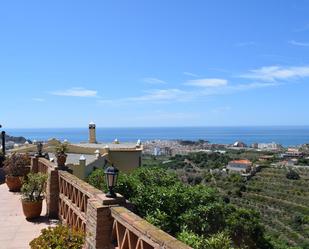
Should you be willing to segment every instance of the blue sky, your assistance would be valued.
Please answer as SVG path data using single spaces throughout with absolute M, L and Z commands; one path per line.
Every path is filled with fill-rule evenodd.
M 309 2 L 302 0 L 295 1 L 259 0 L 218 0 L 208 1 L 162 0 L 136 1 L 132 0 L 114 1 L 0 1 L 0 84 L 1 98 L 0 123 L 9 128 L 56 127 L 84 127 L 92 120 L 100 127 L 153 126 L 227 126 L 250 125 L 309 125 Z

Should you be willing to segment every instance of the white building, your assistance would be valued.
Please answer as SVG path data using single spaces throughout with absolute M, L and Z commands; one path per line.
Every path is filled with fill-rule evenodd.
M 277 150 L 281 149 L 281 145 L 274 142 L 270 143 L 259 143 L 257 144 L 257 148 L 261 150 Z
M 229 162 L 227 166 L 227 169 L 230 171 L 232 171 L 240 173 L 250 172 L 252 166 L 252 162 L 246 159 L 242 159 L 244 160 L 234 160 Z

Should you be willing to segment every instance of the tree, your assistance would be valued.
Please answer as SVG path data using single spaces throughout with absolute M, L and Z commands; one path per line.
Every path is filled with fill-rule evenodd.
M 299 180 L 300 178 L 299 174 L 294 170 L 292 169 L 291 168 L 287 174 L 286 173 L 286 178 L 292 180 Z

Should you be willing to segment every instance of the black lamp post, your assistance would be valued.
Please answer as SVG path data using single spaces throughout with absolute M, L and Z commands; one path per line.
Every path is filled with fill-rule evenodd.
M 109 191 L 106 195 L 106 197 L 114 198 L 116 197 L 116 193 L 114 192 L 114 188 L 116 185 L 119 172 L 119 170 L 112 165 L 112 166 L 107 167 L 105 171 L 107 187 L 108 187 Z
M 4 156 L 5 154 L 5 131 L 2 131 L 1 133 L 2 147 L 2 152 Z M 0 128 L 2 128 L 2 126 L 0 123 Z
M 3 167 L 3 162 L 5 158 L 5 131 L 3 131 L 1 132 L 2 148 L 2 156 L 0 152 L 0 168 Z M 2 128 L 2 126 L 0 123 L 0 128 Z

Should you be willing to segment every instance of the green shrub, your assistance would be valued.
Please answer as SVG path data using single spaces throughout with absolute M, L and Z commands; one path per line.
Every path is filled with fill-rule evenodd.
M 107 190 L 105 177 L 104 170 L 100 169 L 96 169 L 89 175 L 87 180 L 89 184 L 90 184 L 96 188 L 102 190 L 102 191 Z
M 290 169 L 292 170 L 288 170 L 290 171 L 286 174 L 286 178 L 292 180 L 299 180 L 300 178 L 299 174 L 294 170 Z
M 233 249 L 231 240 L 227 233 L 223 232 L 219 232 L 221 233 L 218 233 L 205 240 L 205 248 L 210 249 Z
M 32 240 L 29 244 L 31 249 L 65 249 L 63 248 L 70 249 L 82 249 L 84 242 L 84 234 L 81 232 L 72 230 L 65 226 L 59 225 L 55 227 L 49 227 L 41 231 L 41 235 L 38 237 Z
M 47 179 L 47 175 L 42 173 L 29 173 L 26 180 L 23 184 L 22 189 L 21 187 L 22 197 L 23 199 L 29 201 L 39 201 L 43 199 L 44 195 L 45 186 Z
M 188 245 L 195 249 L 206 249 L 205 244 L 205 240 L 203 236 L 200 236 L 192 232 L 185 230 L 178 234 L 177 239 L 178 239 Z
M 260 247 L 256 246 L 264 243 L 263 230 L 260 225 L 258 217 L 256 213 L 234 207 L 225 203 L 219 196 L 218 192 L 211 188 L 204 185 L 186 185 L 179 180 L 176 175 L 162 168 L 151 168 L 141 167 L 128 174 L 120 174 L 119 177 L 116 191 L 126 197 L 131 203 L 135 205 L 137 214 L 143 217 L 151 223 L 159 227 L 174 236 L 178 234 L 184 241 L 188 241 L 188 245 L 194 245 L 194 248 L 205 248 L 197 246 L 200 242 L 202 238 L 208 238 L 224 231 L 231 237 L 234 243 L 243 247 L 247 245 L 254 245 L 248 248 L 273 248 L 271 247 Z M 97 170 L 90 175 L 88 179 L 89 183 L 101 189 L 105 187 L 105 178 L 102 170 Z M 212 240 L 214 247 L 204 247 L 207 248 L 216 248 L 216 240 Z M 187 230 L 191 232 L 182 232 Z
M 233 249 L 232 245 L 232 241 L 228 235 L 224 232 L 217 233 L 212 236 L 208 238 L 203 237 L 205 236 L 200 236 L 192 232 L 187 230 L 183 230 L 182 232 L 178 234 L 177 238 L 188 245 L 195 249 Z
M 201 205 L 194 207 L 194 206 L 190 209 L 181 215 L 181 221 L 189 230 L 194 232 L 197 234 L 202 234 L 208 236 L 208 235 L 216 233 L 221 230 L 225 227 L 225 207 L 223 203 L 211 203 L 208 205 Z

